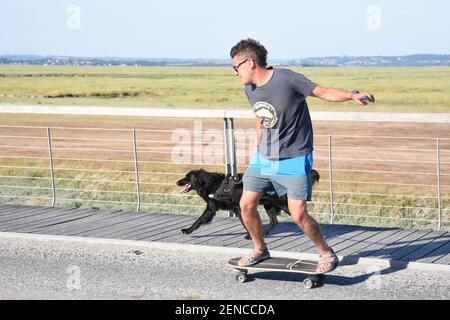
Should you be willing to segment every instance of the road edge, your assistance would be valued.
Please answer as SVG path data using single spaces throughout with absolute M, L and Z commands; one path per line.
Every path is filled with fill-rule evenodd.
M 224 247 L 160 242 L 111 239 L 67 236 L 61 235 L 31 234 L 24 233 L 0 232 L 0 239 L 12 239 L 36 241 L 55 241 L 65 243 L 72 243 L 92 245 L 106 245 L 126 247 L 128 249 L 155 249 L 175 251 L 185 251 L 193 253 L 217 253 L 228 254 L 237 256 L 244 255 L 252 250 L 251 249 L 230 247 Z M 340 266 L 347 265 L 372 266 L 372 267 L 385 268 L 404 269 L 425 271 L 450 272 L 450 265 L 414 262 L 409 262 L 377 258 L 370 258 L 350 256 L 338 256 L 340 261 Z M 307 259 L 318 260 L 318 254 L 290 252 L 271 250 L 271 256 L 276 257 L 282 257 L 298 259 Z

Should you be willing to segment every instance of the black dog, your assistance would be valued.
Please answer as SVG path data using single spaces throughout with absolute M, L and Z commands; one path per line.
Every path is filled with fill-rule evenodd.
M 247 232 L 246 239 L 250 239 L 250 236 L 242 220 L 239 203 L 243 192 L 243 186 L 242 182 L 234 185 L 231 190 L 229 199 L 212 198 L 210 195 L 215 193 L 220 187 L 226 176 L 220 173 L 208 172 L 203 169 L 198 170 L 193 170 L 187 173 L 185 177 L 175 182 L 179 186 L 183 186 L 181 193 L 186 193 L 195 190 L 200 197 L 206 202 L 206 208 L 201 216 L 193 223 L 191 227 L 180 230 L 185 234 L 189 234 L 204 224 L 210 223 L 218 210 L 226 210 L 234 212 L 241 222 Z M 286 195 L 280 197 L 273 195 L 263 194 L 258 204 L 263 205 L 270 220 L 269 226 L 263 230 L 265 237 L 275 226 L 278 222 L 277 217 L 283 211 L 289 214 Z M 311 174 L 313 185 L 319 181 L 320 177 L 317 171 L 313 169 Z M 237 180 L 242 180 L 242 174 L 238 174 Z

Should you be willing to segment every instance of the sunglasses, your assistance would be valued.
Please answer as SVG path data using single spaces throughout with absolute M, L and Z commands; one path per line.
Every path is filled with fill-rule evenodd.
M 233 65 L 232 68 L 236 71 L 234 72 L 238 72 L 238 68 L 243 64 L 249 60 L 250 59 L 246 59 L 242 61 L 236 65 Z

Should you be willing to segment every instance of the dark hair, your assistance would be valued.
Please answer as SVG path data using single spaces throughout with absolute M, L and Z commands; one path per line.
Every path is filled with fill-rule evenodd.
M 267 67 L 267 51 L 264 46 L 257 41 L 253 39 L 248 38 L 240 41 L 231 49 L 230 54 L 231 58 L 233 58 L 239 54 L 245 54 L 249 58 L 255 60 L 256 64 L 261 67 Z

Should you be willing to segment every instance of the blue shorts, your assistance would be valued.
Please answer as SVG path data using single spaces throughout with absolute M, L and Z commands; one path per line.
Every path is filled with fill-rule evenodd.
M 243 177 L 243 189 L 249 191 L 276 194 L 279 196 L 286 195 L 291 199 L 300 200 L 311 201 L 312 191 L 312 185 L 311 172 L 313 161 L 312 153 L 300 157 L 280 159 L 275 161 L 266 159 L 257 151 L 253 156 L 250 162 L 249 166 Z

